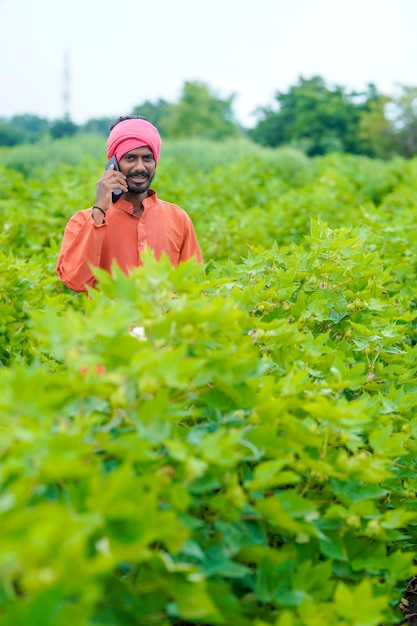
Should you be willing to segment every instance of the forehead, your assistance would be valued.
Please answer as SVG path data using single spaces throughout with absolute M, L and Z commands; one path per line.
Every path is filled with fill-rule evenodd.
M 145 145 L 147 146 L 141 146 L 137 148 L 128 151 L 127 153 L 123 154 L 122 158 L 127 156 L 131 156 L 135 157 L 136 156 L 140 156 L 142 157 L 148 155 L 152 155 L 153 157 L 153 153 L 149 146 Z

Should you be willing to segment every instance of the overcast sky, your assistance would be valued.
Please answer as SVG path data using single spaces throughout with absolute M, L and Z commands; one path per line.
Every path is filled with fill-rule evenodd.
M 397 84 L 417 86 L 417 0 L 147 0 L 68 0 L 0 0 L 0 117 L 9 117 L 15 114 L 32 113 L 51 119 L 63 117 L 67 101 L 71 118 L 78 124 L 94 117 L 113 117 L 130 113 L 133 107 L 147 100 L 154 102 L 161 98 L 173 103 L 179 99 L 183 82 L 199 80 L 207 84 L 219 97 L 226 98 L 235 93 L 234 110 L 239 121 L 246 125 L 254 124 L 252 113 L 257 107 L 273 104 L 275 91 L 285 91 L 301 77 L 320 75 L 331 85 L 336 83 L 359 91 L 372 81 L 382 92 L 394 94 Z M 69 80 L 64 82 L 64 69 L 67 64 Z M 63 98 L 66 84 L 69 88 L 69 99 Z

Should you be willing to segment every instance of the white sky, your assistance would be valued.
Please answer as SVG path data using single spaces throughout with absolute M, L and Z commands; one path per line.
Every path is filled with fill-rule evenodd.
M 68 55 L 69 75 L 69 109 L 72 120 L 79 124 L 93 117 L 114 117 L 130 113 L 133 107 L 147 100 L 154 102 L 161 98 L 171 102 L 178 101 L 184 81 L 204 81 L 219 97 L 226 98 L 235 93 L 234 110 L 239 121 L 248 126 L 256 122 L 251 114 L 258 107 L 273 104 L 275 91 L 285 91 L 297 82 L 300 75 L 306 78 L 319 74 L 331 85 L 337 83 L 352 89 L 364 89 L 371 81 L 383 92 L 393 94 L 398 84 L 417 86 L 417 0 L 147 0 L 18 0 L 0 0 L 0 117 L 9 117 L 15 114 L 32 113 L 51 119 L 60 118 L 64 113 L 64 56 Z

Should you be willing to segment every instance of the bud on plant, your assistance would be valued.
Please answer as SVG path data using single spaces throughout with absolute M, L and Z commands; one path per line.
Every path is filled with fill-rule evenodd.
M 157 392 L 159 388 L 159 384 L 157 378 L 147 374 L 143 375 L 138 382 L 138 388 L 140 393 L 143 393 L 153 395 Z
M 368 522 L 365 533 L 371 535 L 376 535 L 380 534 L 383 529 L 382 528 L 378 519 L 373 519 Z
M 360 520 L 359 516 L 355 514 L 352 514 L 348 516 L 346 520 L 346 524 L 350 527 L 355 528 L 359 528 L 360 526 Z
M 194 327 L 190 324 L 185 324 L 182 328 L 182 335 L 185 337 L 189 338 L 195 335 Z
M 125 408 L 128 404 L 125 392 L 121 389 L 119 387 L 111 396 L 111 402 L 113 407 Z

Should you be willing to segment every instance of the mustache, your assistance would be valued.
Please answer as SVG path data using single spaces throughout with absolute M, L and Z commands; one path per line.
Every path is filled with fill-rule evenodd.
M 149 173 L 145 171 L 136 171 L 134 172 L 130 172 L 127 176 L 127 178 L 139 177 L 148 178 L 150 177 Z

